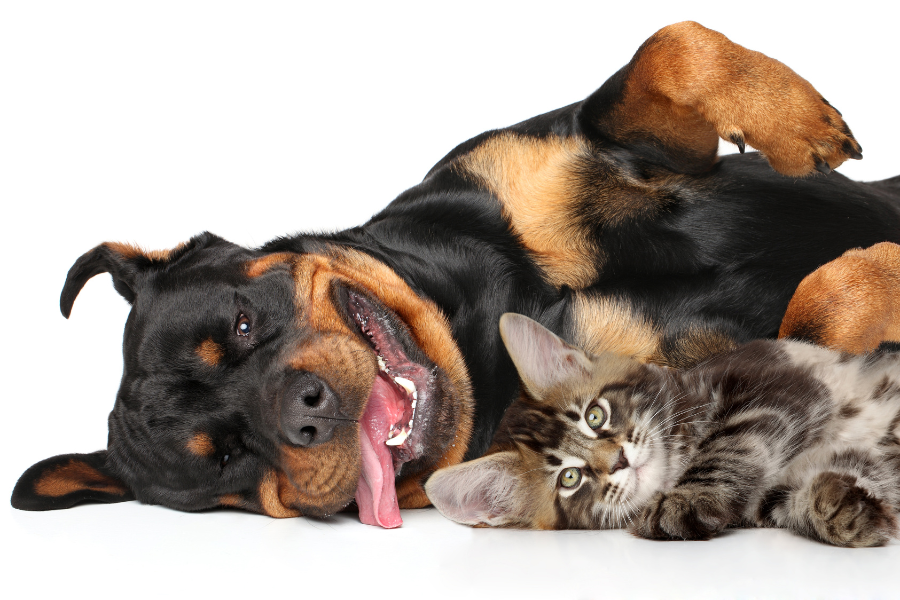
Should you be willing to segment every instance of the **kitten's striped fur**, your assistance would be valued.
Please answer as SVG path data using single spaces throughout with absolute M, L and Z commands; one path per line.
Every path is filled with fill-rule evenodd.
M 896 535 L 900 504 L 900 353 L 880 352 L 857 358 L 796 341 L 756 341 L 681 373 L 613 354 L 587 356 L 524 316 L 505 315 L 500 328 L 528 392 L 508 410 L 488 457 L 439 471 L 429 480 L 426 490 L 434 504 L 448 517 L 465 523 L 543 529 L 628 527 L 634 534 L 653 539 L 707 539 L 729 526 L 782 526 L 806 536 L 840 546 L 878 546 Z

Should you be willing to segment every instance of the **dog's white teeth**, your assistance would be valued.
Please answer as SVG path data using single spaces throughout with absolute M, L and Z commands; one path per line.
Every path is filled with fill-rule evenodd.
M 406 430 L 401 430 L 397 435 L 387 440 L 385 444 L 389 446 L 397 446 L 401 445 L 405 442 L 408 437 L 410 432 Z
M 380 371 L 387 372 L 387 365 L 384 360 L 382 356 L 378 355 L 377 360 L 379 368 Z
M 415 399 L 417 395 L 418 394 L 414 394 L 414 399 L 411 404 L 412 409 L 415 410 L 417 403 L 417 399 Z
M 417 391 L 415 385 L 411 380 L 401 377 L 394 377 L 392 380 L 408 392 L 407 393 L 411 395 L 415 398 L 417 398 Z

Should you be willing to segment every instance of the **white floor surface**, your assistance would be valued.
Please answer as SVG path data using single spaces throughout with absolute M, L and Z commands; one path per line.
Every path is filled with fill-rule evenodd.
M 654 542 L 638 539 L 622 531 L 536 532 L 466 528 L 444 520 L 435 509 L 403 511 L 404 526 L 391 532 L 360 524 L 351 514 L 324 520 L 294 519 L 280 520 L 232 511 L 189 514 L 131 503 L 111 506 L 92 506 L 51 514 L 17 513 L 11 516 L 14 537 L 21 545 L 6 562 L 21 581 L 40 581 L 42 589 L 61 591 L 102 587 L 128 591 L 131 598 L 219 596 L 223 591 L 233 597 L 329 598 L 419 596 L 426 598 L 691 598 L 695 600 L 729 598 L 899 598 L 900 542 L 884 548 L 855 550 L 834 548 L 802 539 L 781 530 L 733 530 L 710 542 Z

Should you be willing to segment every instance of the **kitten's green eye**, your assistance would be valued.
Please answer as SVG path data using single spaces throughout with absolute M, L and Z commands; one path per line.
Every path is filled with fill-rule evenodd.
M 593 405 L 587 412 L 585 417 L 588 425 L 591 429 L 598 429 L 606 422 L 607 418 L 606 411 L 601 407 L 597 405 Z
M 576 467 L 571 467 L 564 470 L 559 477 L 559 485 L 564 488 L 569 489 L 576 487 L 580 483 L 582 475 L 580 469 Z

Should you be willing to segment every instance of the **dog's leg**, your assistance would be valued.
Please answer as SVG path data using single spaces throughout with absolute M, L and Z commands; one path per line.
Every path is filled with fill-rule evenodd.
M 700 173 L 710 168 L 715 161 L 719 136 L 736 144 L 742 150 L 748 144 L 764 154 L 774 169 L 786 175 L 805 176 L 816 170 L 827 173 L 849 158 L 862 159 L 861 149 L 839 113 L 808 82 L 782 63 L 733 43 L 723 35 L 693 22 L 684 22 L 662 28 L 641 46 L 629 64 L 612 77 L 582 105 L 580 120 L 585 132 L 601 139 L 623 144 L 654 161 L 677 172 Z
M 900 245 L 883 242 L 866 249 L 849 250 L 840 257 L 820 267 L 802 280 L 790 302 L 780 328 L 779 336 L 810 341 L 833 349 L 856 354 L 872 351 L 883 342 L 900 342 Z

